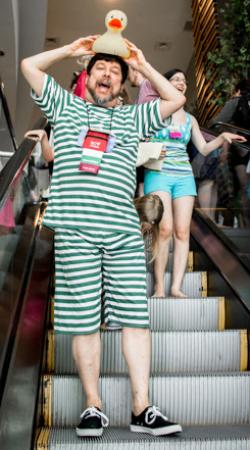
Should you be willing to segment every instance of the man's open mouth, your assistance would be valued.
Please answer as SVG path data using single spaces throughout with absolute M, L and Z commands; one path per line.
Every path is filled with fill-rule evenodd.
M 111 88 L 111 83 L 107 81 L 108 82 L 104 81 L 103 82 L 99 82 L 98 81 L 97 86 L 101 91 L 105 91 L 109 90 L 110 86 Z

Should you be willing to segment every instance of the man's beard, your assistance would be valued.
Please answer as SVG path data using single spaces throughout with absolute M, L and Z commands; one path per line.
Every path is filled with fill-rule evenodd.
M 113 100 L 118 97 L 119 93 L 117 94 L 110 94 L 106 97 L 104 97 L 100 98 L 95 92 L 95 90 L 91 88 L 91 87 L 87 85 L 88 90 L 90 93 L 96 105 L 97 104 L 99 106 L 105 106 L 105 105 Z

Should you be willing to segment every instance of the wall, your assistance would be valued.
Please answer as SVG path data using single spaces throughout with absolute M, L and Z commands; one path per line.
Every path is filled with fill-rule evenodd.
M 0 76 L 4 82 L 5 92 L 16 132 L 17 142 L 21 141 L 24 133 L 30 125 L 30 119 L 33 108 L 33 104 L 29 98 L 29 88 L 27 84 L 20 73 L 20 62 L 22 58 L 43 51 L 44 45 L 47 21 L 47 0 L 27 0 L 23 1 L 13 0 L 1 0 L 0 31 L 0 40 L 1 50 L 5 52 L 5 56 L 0 57 Z

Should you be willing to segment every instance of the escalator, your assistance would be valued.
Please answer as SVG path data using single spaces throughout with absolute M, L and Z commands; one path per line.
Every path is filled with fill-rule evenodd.
M 224 253 L 228 252 L 226 264 L 222 265 L 217 250 L 221 244 L 220 231 L 218 236 L 210 229 L 204 217 L 196 212 L 192 224 L 192 242 L 190 255 L 184 282 L 184 291 L 189 294 L 187 299 L 159 299 L 149 298 L 152 336 L 152 360 L 150 386 L 152 402 L 171 415 L 171 419 L 182 422 L 184 430 L 181 436 L 168 438 L 157 438 L 133 434 L 128 431 L 131 409 L 129 379 L 121 351 L 121 331 L 104 331 L 101 335 L 103 352 L 102 353 L 100 387 L 105 412 L 110 419 L 111 426 L 101 438 L 80 439 L 76 437 L 74 428 L 79 419 L 79 412 L 83 409 L 84 399 L 81 386 L 71 354 L 71 340 L 69 336 L 54 334 L 51 327 L 47 332 L 47 346 L 45 370 L 42 377 L 43 391 L 43 411 L 44 425 L 38 433 L 35 449 L 95 449 L 99 448 L 144 449 L 229 449 L 245 450 L 250 447 L 250 374 L 248 370 L 248 331 L 250 323 L 249 273 L 228 248 L 224 247 Z M 152 295 L 152 267 L 148 262 L 148 296 Z M 167 271 L 165 279 L 167 292 L 170 285 L 170 272 Z M 211 254 L 209 258 L 205 250 L 209 243 Z M 231 270 L 234 275 L 231 280 L 225 280 Z M 240 276 L 240 287 L 234 281 Z
M 121 354 L 121 334 L 119 330 L 101 331 L 102 351 L 100 386 L 104 409 L 110 420 L 110 425 L 101 438 L 77 439 L 74 429 L 84 405 L 84 396 L 71 354 L 71 338 L 66 335 L 55 335 L 53 331 L 53 233 L 41 226 L 45 205 L 43 201 L 33 201 L 28 175 L 32 145 L 26 140 L 1 173 L 0 194 L 1 208 L 5 207 L 7 199 L 11 200 L 14 211 L 15 227 L 2 226 L 0 236 L 1 253 L 5 262 L 1 267 L 0 318 L 1 383 L 0 394 L 0 448 L 6 450 L 49 450 L 108 449 L 227 450 L 246 450 L 250 448 L 250 384 L 248 331 L 250 327 L 250 274 L 249 267 L 231 245 L 223 238 L 222 231 L 200 211 L 195 211 L 192 223 L 191 248 L 183 288 L 188 295 L 187 299 L 152 299 L 153 280 L 150 252 L 147 251 L 147 278 L 152 336 L 152 359 L 150 389 L 152 402 L 157 405 L 173 419 L 183 424 L 183 433 L 179 436 L 157 438 L 128 432 L 131 407 L 129 380 L 126 367 Z M 172 256 L 165 279 L 167 292 L 170 285 Z

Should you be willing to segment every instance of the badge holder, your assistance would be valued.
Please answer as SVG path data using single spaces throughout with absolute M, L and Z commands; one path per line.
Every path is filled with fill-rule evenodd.
M 83 127 L 79 135 L 77 143 L 79 145 L 83 148 L 79 167 L 79 171 L 91 173 L 97 175 L 99 171 L 104 152 L 112 152 L 115 144 L 115 137 L 109 134 L 94 130 Z

